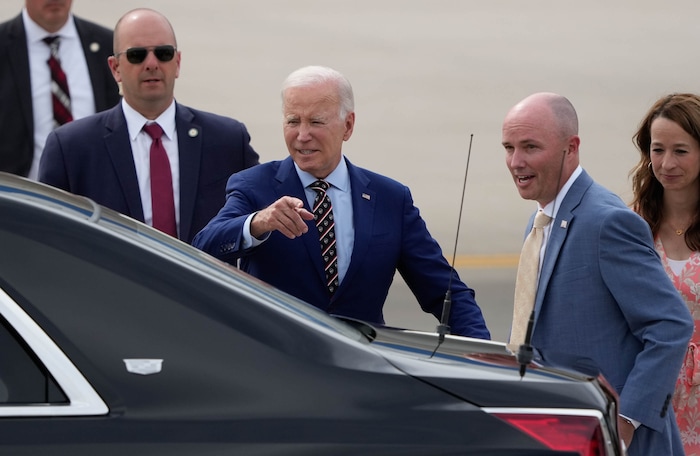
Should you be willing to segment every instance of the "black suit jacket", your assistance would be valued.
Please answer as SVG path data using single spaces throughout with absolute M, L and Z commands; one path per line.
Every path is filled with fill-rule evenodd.
M 34 129 L 29 59 L 24 25 L 21 14 L 16 17 L 0 24 L 0 124 L 3 130 L 3 138 L 0 144 L 0 170 L 26 176 L 32 164 L 34 151 Z M 85 55 L 93 90 L 96 110 L 101 111 L 116 105 L 120 99 L 118 87 L 112 75 L 107 62 L 108 57 L 112 54 L 113 34 L 112 30 L 74 16 L 76 27 Z

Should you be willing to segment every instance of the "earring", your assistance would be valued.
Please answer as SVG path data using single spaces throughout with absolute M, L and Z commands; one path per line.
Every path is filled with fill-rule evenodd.
M 647 166 L 650 172 L 651 170 L 652 172 L 652 164 L 650 161 Z

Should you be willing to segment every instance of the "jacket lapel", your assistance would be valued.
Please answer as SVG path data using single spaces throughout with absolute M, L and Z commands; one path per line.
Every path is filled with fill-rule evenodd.
M 351 187 L 351 193 L 353 212 L 354 236 L 353 249 L 349 266 L 344 278 L 334 296 L 336 298 L 344 293 L 352 279 L 364 262 L 368 252 L 374 223 L 374 217 L 377 198 L 375 191 L 369 188 L 370 181 L 369 177 L 358 168 L 353 165 L 346 158 Z
M 535 304 L 536 315 L 539 315 L 547 288 L 557 262 L 558 257 L 571 225 L 575 217 L 575 209 L 580 203 L 583 196 L 588 188 L 592 183 L 590 176 L 583 170 L 581 175 L 576 179 L 568 191 L 557 211 L 556 219 L 552 222 L 552 226 L 547 243 L 542 267 L 538 284 L 537 294 Z
M 194 115 L 190 110 L 176 103 L 176 110 L 175 117 L 180 164 L 179 168 L 180 184 L 180 239 L 190 239 L 190 235 L 199 185 L 202 150 L 202 127 L 193 121 Z
M 294 166 L 294 163 L 291 157 L 287 157 L 286 159 L 280 162 L 280 166 L 275 176 L 276 184 L 274 189 L 275 193 L 275 200 L 283 196 L 292 196 L 301 199 L 304 203 L 304 207 L 311 212 L 304 189 Z M 319 238 L 313 221 L 309 221 L 309 231 L 299 239 L 304 245 L 306 251 L 309 257 L 310 264 L 314 265 L 314 268 L 321 282 L 325 282 L 325 275 L 321 258 L 321 254 Z
M 21 14 L 13 19 L 9 28 L 10 32 L 8 36 L 7 50 L 10 64 L 21 101 L 22 111 L 22 115 L 28 127 L 28 132 L 33 132 L 34 128 L 33 116 L 31 108 L 32 102 L 30 74 L 26 35 Z
M 106 148 L 115 169 L 115 173 L 122 189 L 129 211 L 131 217 L 144 222 L 144 217 L 139 187 L 128 130 L 121 104 L 119 104 L 109 110 L 105 118 L 105 123 L 106 133 L 104 138 Z

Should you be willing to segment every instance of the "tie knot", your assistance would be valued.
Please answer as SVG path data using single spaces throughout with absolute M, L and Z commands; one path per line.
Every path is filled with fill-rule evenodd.
M 329 185 L 326 181 L 322 180 L 318 180 L 313 183 L 310 186 L 311 189 L 317 192 L 326 192 L 329 187 Z
M 546 214 L 542 211 L 540 209 L 536 215 L 534 221 L 533 227 L 536 228 L 542 228 L 549 224 L 550 220 L 551 222 L 551 217 Z
M 43 39 L 43 40 L 49 47 L 51 56 L 58 61 L 58 50 L 60 42 L 60 37 L 58 36 L 49 36 Z
M 155 140 L 159 139 L 163 135 L 163 131 L 161 127 L 156 123 L 150 123 L 152 124 L 148 124 L 144 125 L 143 129 L 151 138 Z

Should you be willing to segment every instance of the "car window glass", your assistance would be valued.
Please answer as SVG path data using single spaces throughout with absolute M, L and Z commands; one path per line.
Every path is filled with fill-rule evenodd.
M 66 403 L 67 399 L 50 375 L 4 319 L 0 316 L 0 368 L 0 405 L 6 405 L 48 403 Z

